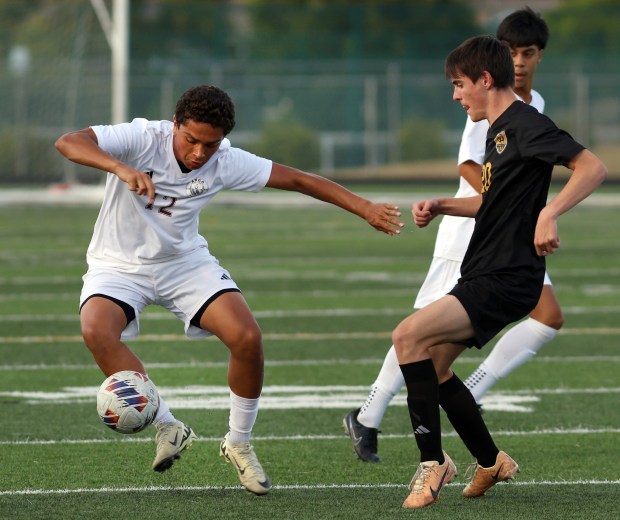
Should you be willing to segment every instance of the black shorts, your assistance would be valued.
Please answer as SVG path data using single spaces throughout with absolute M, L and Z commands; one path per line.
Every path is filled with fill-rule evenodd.
M 509 324 L 519 320 L 528 315 L 538 303 L 543 288 L 543 278 L 537 277 L 521 277 L 510 275 L 500 276 L 488 275 L 466 280 L 461 279 L 449 293 L 457 298 L 466 310 L 475 331 L 475 337 L 459 342 L 468 347 L 481 348 Z

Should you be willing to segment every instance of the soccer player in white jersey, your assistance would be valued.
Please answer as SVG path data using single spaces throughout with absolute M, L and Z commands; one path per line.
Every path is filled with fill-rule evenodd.
M 173 121 L 152 121 L 137 118 L 128 123 L 96 126 L 65 134 L 57 140 L 56 147 L 68 160 L 108 172 L 104 198 L 87 254 L 88 267 L 80 298 L 80 320 L 83 339 L 106 377 L 121 370 L 147 371 L 142 362 L 123 341 L 139 334 L 139 315 L 147 305 L 156 304 L 168 309 L 184 322 L 187 337 L 217 336 L 230 350 L 228 377 L 230 400 L 229 430 L 220 446 L 220 454 L 235 467 L 242 485 L 256 495 L 266 494 L 272 486 L 250 443 L 263 381 L 264 364 L 261 330 L 239 289 L 228 272 L 210 252 L 207 241 L 198 231 L 199 213 L 220 190 L 258 191 L 265 187 L 299 192 L 340 207 L 364 219 L 376 229 L 389 235 L 400 234 L 399 207 L 385 203 L 374 203 L 325 178 L 276 163 L 234 147 L 226 137 L 235 125 L 234 104 L 225 92 L 213 86 L 197 86 L 186 91 L 178 101 Z M 196 437 L 191 428 L 175 418 L 163 399 L 154 422 L 156 429 L 156 455 L 152 468 L 159 472 L 167 470 Z
M 562 312 L 548 276 L 546 275 L 542 294 L 538 304 L 527 319 L 514 326 L 501 338 L 486 359 L 464 382 L 478 403 L 486 392 L 498 381 L 532 358 L 541 347 L 555 337 L 563 324 Z M 525 101 L 542 113 L 544 109 L 544 98 L 532 88 L 537 67 L 541 60 L 549 36 L 547 23 L 529 7 L 512 13 L 501 22 L 497 31 L 497 38 L 509 42 L 515 68 L 515 92 Z M 344 429 L 352 439 L 354 450 L 360 459 L 369 462 L 381 462 L 378 453 L 378 429 L 388 405 L 405 383 L 392 345 L 366 400 L 361 407 L 348 413 L 343 420 Z M 474 219 L 444 215 L 439 227 L 431 266 L 414 304 L 414 309 L 421 309 L 443 296 L 453 288 L 460 276 L 460 269 L 475 223 Z M 455 197 L 469 197 L 479 194 L 481 189 L 481 166 L 484 157 L 486 136 L 489 126 L 488 121 L 482 120 L 475 123 L 468 116 L 458 155 L 459 187 Z

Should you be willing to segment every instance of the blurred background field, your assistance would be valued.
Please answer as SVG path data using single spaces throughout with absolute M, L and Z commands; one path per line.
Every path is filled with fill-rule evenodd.
M 189 86 L 208 82 L 228 90 L 237 106 L 238 122 L 231 136 L 232 143 L 275 159 L 336 178 L 373 180 L 451 177 L 465 114 L 451 99 L 451 88 L 443 74 L 443 61 L 448 52 L 465 38 L 478 33 L 494 33 L 500 19 L 526 3 L 496 0 L 466 0 L 410 2 L 399 0 L 320 0 L 309 3 L 260 0 L 202 1 L 180 0 L 0 0 L 0 184 L 98 183 L 101 177 L 93 171 L 68 164 L 53 149 L 53 141 L 65 131 L 137 117 L 172 118 L 175 100 Z M 614 0 L 536 0 L 525 2 L 544 15 L 552 35 L 534 85 L 547 100 L 546 111 L 557 123 L 604 158 L 614 178 L 620 176 L 618 151 L 620 140 L 620 4 Z M 126 13 L 126 24 L 118 24 L 118 12 Z M 126 56 L 117 48 L 126 42 Z M 112 59 L 123 54 L 121 62 Z

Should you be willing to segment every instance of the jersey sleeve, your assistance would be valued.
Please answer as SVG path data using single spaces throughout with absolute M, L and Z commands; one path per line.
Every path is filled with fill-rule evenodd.
M 148 120 L 140 118 L 136 118 L 131 122 L 112 125 L 106 125 L 90 126 L 97 138 L 99 147 L 104 151 L 114 157 L 124 162 L 131 162 L 131 159 L 134 155 L 134 150 L 144 150 L 147 146 L 149 139 L 147 131 Z
M 219 160 L 219 165 L 222 169 L 222 179 L 224 189 L 238 191 L 258 192 L 265 187 L 271 175 L 272 161 L 238 148 L 230 147 L 224 152 Z
M 520 127 L 522 134 L 518 139 L 520 151 L 522 155 L 525 159 L 536 159 L 552 165 L 565 165 L 574 157 L 585 148 L 584 146 L 574 140 L 569 133 L 557 127 L 547 116 L 534 112 L 527 116 L 529 120 L 525 124 Z
M 458 155 L 458 165 L 462 164 L 467 161 L 472 161 L 478 164 L 482 164 L 484 160 L 486 136 L 489 126 L 487 120 L 482 120 L 474 123 L 468 116 L 466 124 L 463 132 Z

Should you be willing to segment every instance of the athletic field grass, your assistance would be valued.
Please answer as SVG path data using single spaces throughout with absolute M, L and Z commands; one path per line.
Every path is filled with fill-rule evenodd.
M 565 328 L 529 363 L 499 383 L 487 397 L 484 416 L 500 448 L 510 453 L 522 466 L 517 482 L 497 485 L 483 499 L 465 500 L 461 494 L 470 457 L 444 417 L 444 446 L 458 466 L 460 476 L 443 490 L 440 502 L 421 511 L 400 509 L 418 461 L 403 392 L 386 413 L 378 442 L 383 463 L 372 465 L 358 461 L 340 423 L 345 413 L 361 405 L 389 347 L 392 328 L 407 315 L 430 262 L 437 224 L 420 231 L 410 223 L 409 205 L 401 204 L 408 225 L 399 238 L 382 235 L 354 216 L 324 204 L 299 204 L 303 196 L 269 196 L 266 204 L 248 204 L 264 196 L 247 194 L 247 198 L 218 204 L 204 212 L 200 224 L 212 250 L 242 288 L 263 329 L 266 355 L 265 387 L 253 443 L 275 487 L 265 498 L 248 495 L 239 485 L 234 469 L 218 456 L 218 444 L 227 429 L 227 349 L 216 340 L 185 340 L 182 324 L 161 308 L 148 308 L 141 321 L 141 338 L 131 342 L 178 418 L 190 424 L 200 438 L 166 474 L 156 474 L 150 468 L 154 453 L 154 429 L 129 437 L 109 431 L 96 415 L 95 392 L 103 378 L 81 340 L 77 312 L 86 249 L 98 209 L 94 207 L 3 206 L 0 216 L 0 519 L 350 519 L 422 518 L 427 519 L 620 519 L 620 413 L 618 409 L 620 361 L 620 249 L 617 202 L 585 205 L 560 218 L 561 251 L 548 259 L 549 271 L 565 313 Z M 467 352 L 454 368 L 464 380 L 491 349 Z M 416 200 L 415 188 L 386 187 L 384 200 Z

